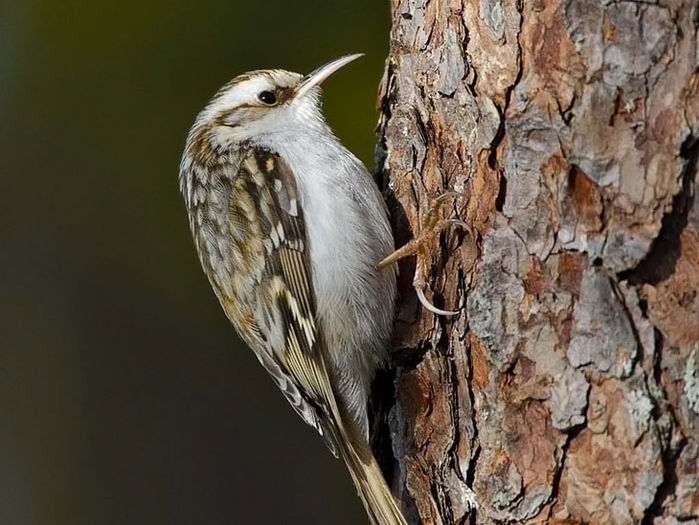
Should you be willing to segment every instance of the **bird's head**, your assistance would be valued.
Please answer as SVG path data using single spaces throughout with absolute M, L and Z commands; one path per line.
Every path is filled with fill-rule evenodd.
M 334 72 L 362 55 L 355 54 L 341 57 L 321 66 L 306 76 L 283 70 L 261 70 L 245 73 L 235 78 L 221 88 L 198 116 L 188 138 L 188 145 L 196 147 L 196 142 L 204 141 L 215 147 L 225 147 L 280 131 L 301 132 L 305 129 L 324 126 L 324 121 L 320 108 L 320 84 Z

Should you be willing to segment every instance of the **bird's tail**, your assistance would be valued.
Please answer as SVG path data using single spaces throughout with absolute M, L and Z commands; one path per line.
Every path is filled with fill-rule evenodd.
M 339 441 L 340 453 L 345 462 L 369 517 L 372 525 L 407 525 L 405 518 L 393 497 L 380 468 L 364 436 L 359 432 L 353 432 L 348 429 L 340 429 L 340 437 Z
M 328 410 L 325 423 L 329 423 L 322 433 L 330 438 L 329 443 L 334 453 L 339 452 L 347 467 L 370 520 L 371 525 L 407 525 L 405 518 L 393 497 L 364 433 L 341 406 L 331 386 L 325 360 L 321 358 L 318 362 L 322 372 L 317 377 L 326 379 L 318 382 L 320 397 L 326 401 Z

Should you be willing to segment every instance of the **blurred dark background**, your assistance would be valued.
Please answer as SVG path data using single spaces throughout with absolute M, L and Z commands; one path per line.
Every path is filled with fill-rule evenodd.
M 276 66 L 305 73 L 340 54 L 361 51 L 367 55 L 326 82 L 325 108 L 329 121 L 343 141 L 370 166 L 373 153 L 376 92 L 388 46 L 388 5 L 376 0 L 314 1 L 253 0 L 189 1 L 0 1 L 0 508 L 1 524 L 354 524 L 366 521 L 341 462 L 334 460 L 314 431 L 301 422 L 227 323 L 197 263 L 177 186 L 177 169 L 185 136 L 196 114 L 221 84 L 245 70 Z

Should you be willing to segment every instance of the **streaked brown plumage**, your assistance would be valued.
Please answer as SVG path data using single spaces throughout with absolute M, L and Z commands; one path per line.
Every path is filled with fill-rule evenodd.
M 224 86 L 198 118 L 189 135 L 180 171 L 180 186 L 188 210 L 190 225 L 202 266 L 229 319 L 300 416 L 319 431 L 332 451 L 344 459 L 373 524 L 402 525 L 406 523 L 388 488 L 368 444 L 367 397 L 374 370 L 385 361 L 394 310 L 395 270 L 376 270 L 375 264 L 392 251 L 393 242 L 381 196 L 364 167 L 335 137 L 325 123 L 318 107 L 318 83 L 353 57 L 344 57 L 306 77 L 280 70 L 247 73 Z

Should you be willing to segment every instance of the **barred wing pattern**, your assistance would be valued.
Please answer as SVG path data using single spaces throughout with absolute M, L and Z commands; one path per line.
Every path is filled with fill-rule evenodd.
M 317 429 L 337 457 L 338 451 L 335 428 L 328 428 L 337 409 L 326 365 L 323 339 L 315 319 L 315 300 L 312 286 L 310 261 L 302 206 L 297 189 L 295 177 L 286 162 L 274 152 L 255 146 L 244 156 L 233 184 L 234 195 L 242 192 L 255 198 L 255 205 L 259 214 L 266 255 L 263 273 L 255 277 L 253 286 L 243 300 L 255 314 L 244 329 L 255 333 L 242 334 L 254 348 L 260 361 L 298 414 L 309 424 Z M 236 215 L 246 211 L 232 207 L 232 221 L 236 223 Z

